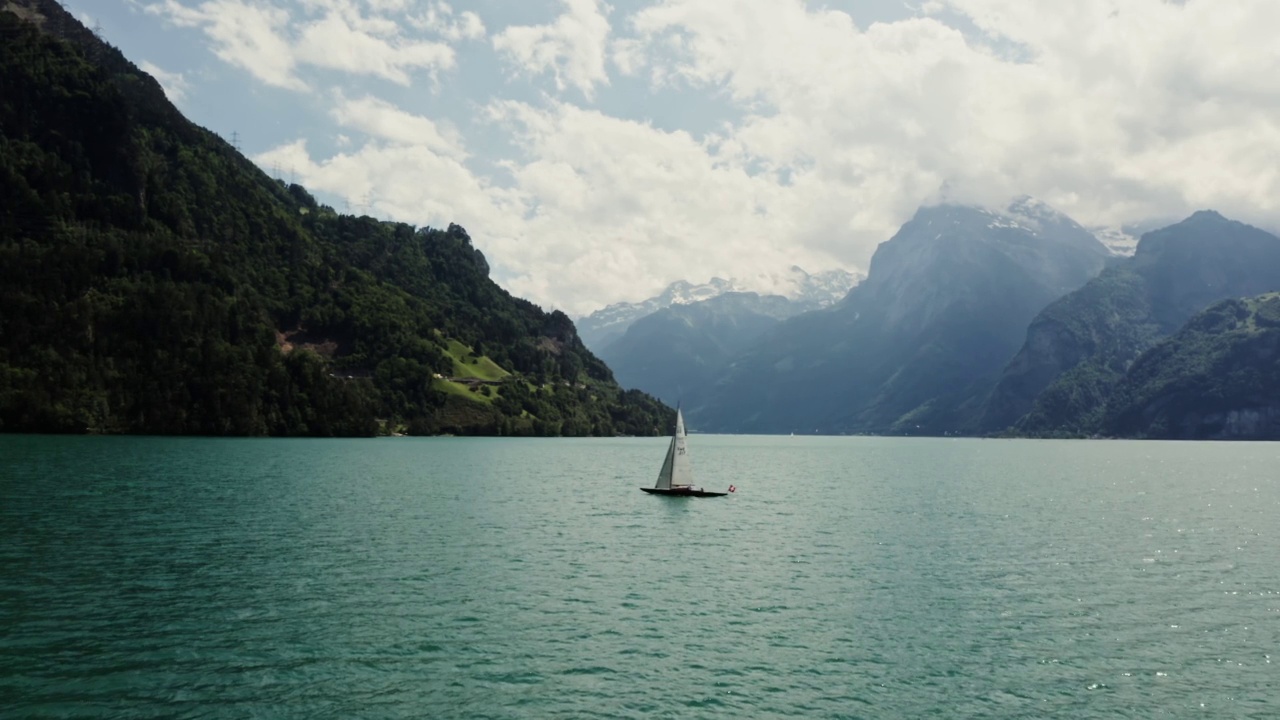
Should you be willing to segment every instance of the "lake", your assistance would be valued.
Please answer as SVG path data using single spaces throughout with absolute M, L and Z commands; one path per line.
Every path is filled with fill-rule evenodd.
M 0 717 L 590 718 L 1027 718 L 1280 717 L 1280 444 L 715 436 L 690 436 L 695 478 L 710 490 L 738 486 L 728 498 L 696 499 L 649 496 L 636 488 L 654 483 L 667 440 L 407 438 L 324 440 L 0 436 Z

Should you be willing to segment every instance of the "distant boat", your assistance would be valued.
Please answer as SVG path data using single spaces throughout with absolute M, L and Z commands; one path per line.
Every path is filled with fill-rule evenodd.
M 671 496 L 700 497 L 712 497 L 725 496 L 727 492 L 710 492 L 693 486 L 691 464 L 687 449 L 687 439 L 681 411 L 677 409 L 675 433 L 672 438 L 655 486 L 651 488 L 643 487 L 639 489 L 647 493 Z

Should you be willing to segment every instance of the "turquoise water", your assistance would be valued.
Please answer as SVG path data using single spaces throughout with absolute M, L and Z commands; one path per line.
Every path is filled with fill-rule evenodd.
M 692 436 L 695 477 L 709 489 L 739 488 L 726 499 L 678 499 L 649 496 L 636 487 L 652 484 L 666 447 L 663 439 L 479 439 L 255 440 L 0 436 L 0 717 L 595 718 L 1280 717 L 1280 444 L 1229 444 Z

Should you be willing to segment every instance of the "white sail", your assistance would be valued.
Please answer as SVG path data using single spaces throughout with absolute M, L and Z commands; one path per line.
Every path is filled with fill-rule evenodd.
M 675 450 L 675 439 L 674 436 L 669 446 L 664 463 L 660 471 L 655 488 L 662 489 L 670 489 L 674 464 Z
M 661 489 L 669 489 L 673 487 L 692 485 L 693 478 L 691 464 L 687 448 L 687 438 L 681 413 L 678 408 L 675 431 L 655 487 Z

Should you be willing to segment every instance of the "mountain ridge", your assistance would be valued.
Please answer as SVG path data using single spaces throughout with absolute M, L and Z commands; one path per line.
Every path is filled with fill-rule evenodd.
M 1088 434 L 1100 431 L 1107 397 L 1135 359 L 1161 339 L 1175 333 L 1189 318 L 1215 301 L 1280 289 L 1280 238 L 1212 211 L 1198 211 L 1181 222 L 1144 234 L 1133 256 L 1116 261 L 1090 282 L 1046 307 L 1028 326 L 1025 343 L 1002 372 L 984 415 L 982 427 L 991 432 L 1014 424 L 1017 433 L 1037 435 Z
M 769 329 L 797 312 L 796 304 L 783 296 L 752 293 L 727 292 L 709 299 L 689 304 L 674 304 L 640 318 L 630 325 L 624 334 L 601 350 L 599 355 L 613 371 L 616 380 L 624 387 L 642 389 L 670 405 L 685 397 L 693 397 L 699 388 L 715 381 L 726 363 Z
M 728 375 L 689 405 L 690 421 L 714 431 L 939 434 L 969 431 L 988 387 L 1024 337 L 1026 324 L 1040 307 L 1084 282 L 1102 267 L 1109 252 L 1093 235 L 1066 216 L 1031 198 L 1018 198 L 1003 212 L 971 206 L 944 204 L 923 207 L 874 253 L 867 277 L 837 306 L 787 319 L 731 363 Z
M 317 203 L 303 187 L 272 180 L 223 140 L 181 116 L 157 83 L 50 0 L 7 0 L 0 16 L 0 233 L 0 398 L 0 431 L 245 435 L 368 435 L 380 432 L 567 435 L 655 434 L 666 430 L 669 409 L 643 393 L 621 391 L 606 366 L 584 348 L 569 317 L 512 296 L 489 279 L 487 262 L 461 227 L 426 228 L 343 215 Z
M 776 276 L 763 275 L 749 280 L 713 277 L 706 283 L 696 284 L 686 280 L 678 280 L 668 285 L 660 294 L 638 302 L 624 302 L 614 303 L 579 318 L 577 323 L 585 344 L 598 352 L 623 336 L 632 323 L 657 311 L 677 305 L 686 305 L 708 300 L 726 293 L 754 293 L 764 296 L 779 296 L 796 305 L 793 314 L 836 304 L 864 277 L 859 273 L 836 269 L 811 274 L 794 264 L 783 274 Z M 775 292 L 778 287 L 786 288 L 789 292 Z
M 1109 398 L 1101 431 L 1112 436 L 1170 439 L 1269 440 L 1280 438 L 1280 292 L 1220 301 L 1191 317 L 1180 330 L 1158 342 L 1134 361 Z

